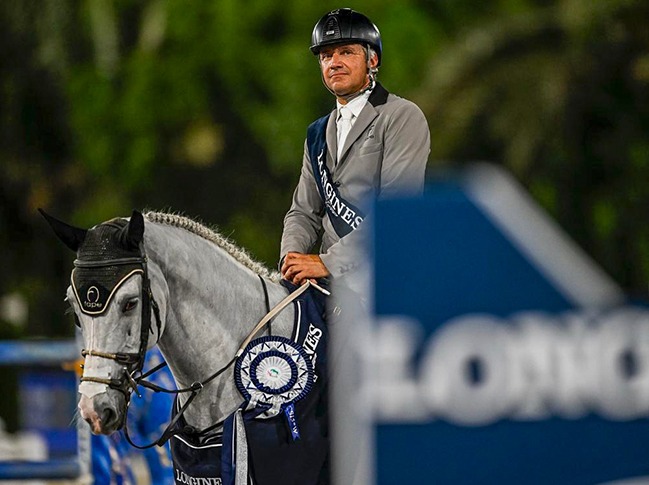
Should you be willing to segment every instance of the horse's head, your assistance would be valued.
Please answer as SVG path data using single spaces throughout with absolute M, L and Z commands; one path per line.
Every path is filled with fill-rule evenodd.
M 124 425 L 130 395 L 136 388 L 134 378 L 141 371 L 146 350 L 155 344 L 162 332 L 161 321 L 150 287 L 149 270 L 143 244 L 144 222 L 143 215 L 135 210 L 130 219 L 114 219 L 87 230 L 76 228 L 54 218 L 41 211 L 59 238 L 71 249 L 77 253 L 66 298 L 73 310 L 83 335 L 85 361 L 79 390 L 81 397 L 79 404 L 81 415 L 90 425 L 94 433 L 110 434 Z

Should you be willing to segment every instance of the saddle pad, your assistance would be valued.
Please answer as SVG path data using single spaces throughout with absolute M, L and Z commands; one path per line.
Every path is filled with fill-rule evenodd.
M 262 414 L 268 409 L 246 409 L 247 402 L 243 404 L 243 418 L 248 449 L 248 470 L 251 477 L 250 483 L 257 485 L 323 485 L 329 483 L 328 470 L 329 443 L 327 405 L 327 334 L 325 322 L 325 296 L 315 289 L 310 289 L 294 301 L 295 315 L 294 330 L 290 340 L 301 346 L 313 366 L 315 378 L 311 391 L 302 399 L 295 403 L 295 417 L 299 430 L 299 438 L 295 439 L 285 416 L 281 413 L 274 417 L 262 419 Z M 234 432 L 234 413 L 225 420 L 222 435 L 212 438 L 208 444 L 197 444 L 197 439 L 184 431 L 172 438 L 171 445 L 176 485 L 196 484 L 223 485 L 234 485 L 237 459 Z M 282 281 L 289 291 L 295 290 L 295 285 Z M 178 429 L 184 429 L 185 423 L 181 418 L 177 424 Z
M 198 445 L 195 439 L 192 438 L 191 434 L 183 433 L 183 436 L 176 435 L 171 438 L 170 443 L 174 466 L 174 477 L 176 485 L 202 484 L 200 485 L 222 485 L 221 472 L 221 457 L 222 445 L 220 437 L 215 439 L 210 443 Z

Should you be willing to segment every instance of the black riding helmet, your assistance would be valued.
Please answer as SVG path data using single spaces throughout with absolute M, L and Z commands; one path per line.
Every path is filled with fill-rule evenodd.
M 323 16 L 317 23 L 313 30 L 310 49 L 316 56 L 323 47 L 330 45 L 351 43 L 368 44 L 376 51 L 378 58 L 378 68 L 381 64 L 382 52 L 382 46 L 380 33 L 378 29 L 365 15 L 348 8 L 340 8 L 332 11 Z

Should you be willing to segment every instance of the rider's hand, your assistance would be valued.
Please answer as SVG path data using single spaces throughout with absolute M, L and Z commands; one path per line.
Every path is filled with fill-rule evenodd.
M 280 271 L 283 278 L 299 286 L 308 279 L 324 278 L 330 275 L 328 270 L 322 261 L 319 255 L 298 253 L 294 252 L 289 252 L 285 257 Z

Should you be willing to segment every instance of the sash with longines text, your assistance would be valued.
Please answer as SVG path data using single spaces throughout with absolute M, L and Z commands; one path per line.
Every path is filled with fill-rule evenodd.
M 326 129 L 330 113 L 312 123 L 307 130 L 307 146 L 315 180 L 321 197 L 324 202 L 327 213 L 338 236 L 342 238 L 358 227 L 363 220 L 364 214 L 355 206 L 342 198 L 326 164 L 327 147 L 326 138 Z

